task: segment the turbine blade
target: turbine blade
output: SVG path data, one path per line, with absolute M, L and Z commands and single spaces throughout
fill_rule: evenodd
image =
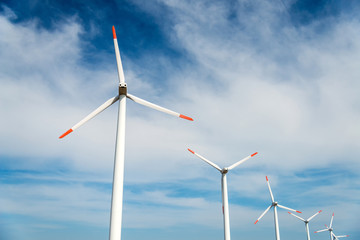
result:
M 331 235 L 336 239 L 338 240 L 338 238 L 331 230 Z
M 103 104 L 79 122 L 70 129 L 60 136 L 59 138 L 63 138 L 64 137 L 82 125 L 103 111 L 114 103 L 119 99 L 119 95 L 108 100 Z
M 323 231 L 328 231 L 328 229 L 323 229 L 321 230 L 316 231 L 313 233 L 325 232 Z
M 340 235 L 342 236 L 337 236 L 337 238 L 349 237 L 349 235 Z
M 192 150 L 188 148 L 188 152 L 189 151 L 204 161 L 215 168 L 221 172 L 222 170 L 219 166 L 207 159 L 200 155 L 196 153 Z
M 188 120 L 193 121 L 193 119 L 184 115 L 178 113 L 160 106 L 157 105 L 144 100 L 133 95 L 129 94 L 127 94 L 127 97 L 135 102 L 148 107 L 174 116 L 182 118 Z
M 329 228 L 332 228 L 333 218 L 334 218 L 334 214 L 333 212 L 330 223 Z
M 306 221 L 302 218 L 290 212 L 287 212 L 291 215 L 292 215 L 297 218 L 305 222 Z
M 269 211 L 272 206 L 271 204 L 260 216 L 255 222 L 254 224 L 255 224 Z
M 230 170 L 245 162 L 246 161 L 257 154 L 259 152 L 257 152 L 253 153 L 252 155 L 250 155 L 247 157 L 237 162 L 229 167 L 228 166 L 228 170 Z
M 300 213 L 302 212 L 289 208 L 282 205 L 278 204 L 277 206 L 284 209 L 292 211 L 299 213 Z
M 311 220 L 320 213 L 323 211 L 321 210 L 319 211 L 309 218 L 306 220 L 309 222 Z
M 121 60 L 120 53 L 117 40 L 115 29 L 114 25 L 112 28 L 113 34 L 113 38 L 114 42 L 115 52 L 117 64 L 118 76 L 120 85 L 122 83 L 125 83 L 125 79 L 123 69 Z
M 267 183 L 271 198 L 272 202 L 274 202 L 274 199 L 271 189 L 268 178 L 266 175 L 266 179 Z

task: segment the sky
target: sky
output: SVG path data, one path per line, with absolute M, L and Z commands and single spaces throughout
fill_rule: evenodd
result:
M 310 222 L 311 239 L 328 239 L 328 233 L 312 233 L 328 224 L 334 212 L 334 233 L 338 235 L 349 234 L 349 239 L 360 239 L 360 205 L 360 49 L 360 5 L 357 1 L 233 0 L 220 1 L 202 0 L 195 1 L 183 0 L 70 1 L 2 0 L 0 7 L 0 240 L 108 239 L 116 125 L 117 106 L 113 106 L 60 141 L 59 136 L 108 99 L 116 95 L 118 81 L 111 27 L 115 26 L 129 93 L 194 118 L 194 122 L 185 121 L 127 101 L 124 201 L 122 238 L 132 240 L 144 239 L 203 240 L 223 239 L 223 228 L 221 202 L 221 174 L 186 150 L 190 148 L 222 167 L 226 167 L 255 152 L 260 153 L 228 173 L 231 239 L 275 239 L 273 215 L 270 211 L 254 226 L 255 221 L 271 203 L 265 177 L 268 176 L 275 198 L 280 204 L 302 211 L 301 217 L 307 218 L 322 209 L 320 214 Z M 298 240 L 306 238 L 304 224 L 280 208 L 279 213 L 281 238 Z

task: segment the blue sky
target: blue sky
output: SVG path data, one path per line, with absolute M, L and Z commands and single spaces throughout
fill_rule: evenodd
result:
M 360 207 L 360 140 L 360 33 L 359 4 L 355 1 L 203 1 L 158 0 L 154 1 L 5 1 L 0 6 L 0 239 L 8 240 L 27 239 L 108 239 L 108 233 L 117 107 L 112 107 L 64 139 L 59 140 L 58 136 L 116 93 L 117 75 L 111 28 L 115 26 L 129 90 L 132 94 L 193 117 L 195 122 L 183 121 L 143 107 L 128 101 L 123 224 L 123 239 L 223 239 L 221 207 L 220 174 L 187 151 L 188 146 L 221 166 L 227 166 L 256 151 L 258 155 L 228 174 L 231 234 L 233 239 L 274 239 L 273 216 L 268 213 L 257 225 L 253 223 L 270 203 L 265 177 L 269 177 L 274 194 L 280 204 L 302 211 L 305 218 L 320 210 L 324 210 L 310 224 L 312 232 L 329 224 L 331 214 L 335 211 L 334 230 L 337 235 L 349 234 L 351 239 L 359 239 Z M 281 237 L 298 240 L 306 237 L 303 224 L 285 211 L 279 211 Z M 327 233 L 311 234 L 312 239 L 328 239 Z

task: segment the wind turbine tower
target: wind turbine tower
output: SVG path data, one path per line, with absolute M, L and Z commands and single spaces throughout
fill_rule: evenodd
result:
M 230 232 L 229 213 L 228 195 L 227 184 L 227 179 L 226 175 L 228 172 L 257 154 L 257 152 L 256 152 L 226 168 L 221 168 L 216 164 L 207 159 L 190 149 L 187 150 L 198 157 L 216 169 L 220 172 L 222 176 L 221 180 L 222 200 L 223 219 L 224 227 L 224 239 L 226 240 L 230 240 Z
M 137 97 L 128 93 L 120 55 L 116 34 L 114 26 L 112 28 L 118 74 L 119 82 L 118 91 L 118 95 L 108 100 L 103 104 L 59 137 L 62 138 L 69 134 L 119 100 L 118 117 L 115 149 L 112 197 L 111 208 L 110 229 L 109 240 L 121 240 L 122 217 L 123 197 L 124 164 L 125 146 L 125 130 L 126 108 L 126 98 L 145 106 L 174 116 L 193 121 L 193 119 L 184 115 L 178 113 L 154 104 Z
M 325 223 L 326 229 L 322 229 L 322 230 L 315 231 L 315 233 L 327 231 L 329 231 L 330 235 L 330 240 L 335 240 L 335 239 L 337 240 L 338 238 L 349 237 L 349 235 L 336 236 L 333 232 L 332 224 L 333 222 L 334 214 L 333 212 L 331 219 L 329 227 L 328 227 Z
M 310 221 L 311 220 L 321 212 L 323 211 L 321 210 L 319 211 L 306 220 L 290 212 L 287 212 L 290 214 L 299 219 L 305 223 L 305 227 L 307 234 L 307 239 L 310 240 L 309 228 L 308 224 Z
M 254 224 L 256 224 L 272 207 L 274 210 L 274 216 L 275 228 L 275 232 L 276 240 L 280 240 L 280 236 L 278 220 L 277 207 L 288 210 L 296 212 L 301 213 L 301 212 L 284 206 L 279 204 L 278 203 L 278 202 L 274 200 L 274 198 L 269 182 L 268 178 L 266 175 L 266 179 L 272 203 L 271 204 L 260 216 L 255 222 Z

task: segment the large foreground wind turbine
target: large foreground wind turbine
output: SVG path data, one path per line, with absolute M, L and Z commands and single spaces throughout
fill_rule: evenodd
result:
M 330 235 L 330 240 L 336 239 L 344 237 L 348 237 L 349 235 L 336 236 L 333 232 L 332 224 L 333 222 L 334 214 L 333 212 L 331 219 L 329 227 L 325 224 L 326 228 L 326 229 L 315 231 L 315 233 L 327 231 L 329 231 Z
M 277 207 L 292 211 L 300 213 L 302 212 L 283 206 L 279 204 L 274 199 L 269 182 L 268 178 L 266 175 L 266 179 L 272 202 L 272 203 L 261 215 L 255 222 L 254 224 L 256 224 L 273 206 L 274 210 L 274 216 L 275 228 L 276 240 L 280 240 L 280 236 L 279 229 L 278 220 Z
M 224 231 L 224 239 L 226 240 L 230 240 L 230 233 L 229 214 L 228 200 L 227 181 L 226 174 L 227 174 L 229 170 L 231 170 L 249 159 L 257 154 L 257 152 L 235 163 L 229 167 L 225 168 L 221 168 L 217 165 L 209 160 L 196 153 L 190 149 L 188 149 L 189 151 L 210 165 L 218 170 L 222 175 L 222 182 L 221 180 L 222 186 L 221 184 L 222 192 L 222 207 L 223 211 Z
M 116 57 L 119 82 L 118 95 L 108 100 L 103 104 L 59 137 L 61 139 L 100 113 L 114 103 L 119 100 L 118 119 L 117 126 L 116 143 L 114 165 L 112 199 L 111 208 L 110 231 L 109 236 L 110 240 L 120 240 L 121 238 L 122 213 L 123 197 L 124 160 L 125 146 L 125 126 L 126 104 L 126 98 L 128 98 L 139 104 L 182 118 L 193 121 L 193 119 L 184 115 L 175 112 L 146 101 L 128 93 L 127 92 L 127 84 L 126 84 L 119 51 L 117 39 L 114 26 L 112 27 L 113 33 L 113 37 Z
M 288 212 L 288 213 L 301 220 L 305 223 L 305 227 L 307 234 L 307 239 L 310 240 L 309 228 L 308 224 L 310 220 L 311 220 L 321 212 L 323 211 L 321 210 L 319 211 L 306 220 L 290 212 Z

